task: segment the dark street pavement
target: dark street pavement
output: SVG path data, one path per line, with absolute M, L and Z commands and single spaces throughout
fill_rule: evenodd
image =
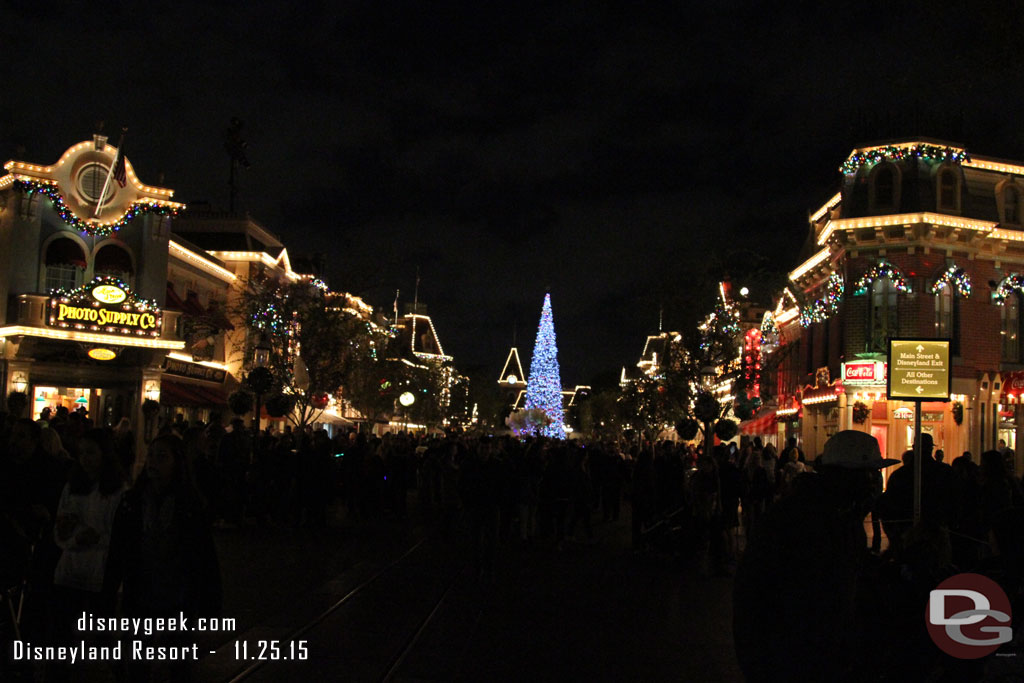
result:
M 634 554 L 629 547 L 628 514 L 620 522 L 595 525 L 595 543 L 567 543 L 561 551 L 544 542 L 525 546 L 512 539 L 500 545 L 494 578 L 480 578 L 473 569 L 464 532 L 449 540 L 417 523 L 380 522 L 361 526 L 339 518 L 329 530 L 243 528 L 216 532 L 225 582 L 225 616 L 239 619 L 238 632 L 209 637 L 207 651 L 217 646 L 217 653 L 203 658 L 195 672 L 199 681 L 228 681 L 243 673 L 246 681 L 502 681 L 506 680 L 671 681 L 741 681 L 731 639 L 731 578 L 699 578 L 689 562 L 663 554 Z M 308 661 L 241 662 L 236 659 L 234 640 L 247 641 L 250 656 L 259 653 L 259 641 L 278 640 L 282 654 L 291 652 L 289 641 L 306 641 Z

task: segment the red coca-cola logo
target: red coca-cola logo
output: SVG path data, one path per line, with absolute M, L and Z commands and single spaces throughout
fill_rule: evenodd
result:
M 846 379 L 859 380 L 864 380 L 875 379 L 875 367 L 873 363 L 872 364 L 852 365 L 846 365 Z

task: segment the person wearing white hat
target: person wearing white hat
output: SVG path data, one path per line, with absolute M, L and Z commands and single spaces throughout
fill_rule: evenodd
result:
M 880 470 L 899 461 L 882 458 L 877 440 L 864 432 L 845 430 L 833 435 L 825 445 L 817 473 L 798 476 L 793 492 L 773 506 L 758 531 L 752 535 L 737 572 L 734 589 L 734 637 L 739 663 L 748 681 L 846 680 L 859 664 L 849 643 L 856 641 L 855 599 L 862 566 L 868 554 L 863 521 L 877 493 Z

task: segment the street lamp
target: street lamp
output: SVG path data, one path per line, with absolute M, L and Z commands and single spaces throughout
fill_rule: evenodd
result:
M 409 419 L 408 415 L 409 409 L 415 402 L 415 395 L 409 391 L 404 391 L 399 397 L 399 402 L 404 408 L 405 426 L 406 432 L 408 429 L 408 425 Z
M 257 367 L 264 367 L 268 363 L 271 349 L 262 334 L 259 341 L 254 350 L 254 361 Z
M 15 392 L 22 393 L 26 393 L 28 386 L 28 379 L 24 372 L 17 372 L 13 374 L 12 383 L 12 387 Z

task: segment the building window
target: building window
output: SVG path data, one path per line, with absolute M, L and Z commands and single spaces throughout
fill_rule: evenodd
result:
M 113 244 L 109 244 L 100 248 L 94 259 L 94 273 L 97 277 L 102 276 L 116 277 L 130 285 L 133 273 L 133 266 L 130 254 L 120 246 Z
M 81 248 L 74 240 L 67 238 L 59 238 L 54 240 L 48 245 L 44 259 L 44 290 L 48 292 L 58 289 L 71 290 L 81 285 L 86 264 L 85 256 Z
M 868 326 L 868 351 L 886 351 L 888 339 L 897 335 L 898 329 L 897 311 L 898 305 L 898 291 L 889 278 L 878 278 L 871 284 Z
M 19 207 L 19 217 L 26 220 L 33 220 L 37 217 L 42 194 L 37 191 L 32 191 L 21 196 Z
M 959 355 L 959 314 L 957 297 L 952 285 L 947 284 L 938 290 L 935 296 L 935 337 L 940 338 L 947 338 L 951 340 L 951 352 L 955 355 Z
M 1014 187 L 1008 187 L 1003 190 L 1003 222 L 1013 224 L 1020 224 L 1020 191 Z
M 1010 362 L 1018 362 L 1020 357 L 1020 293 L 1012 292 L 1006 298 L 1001 308 L 1002 326 L 1001 332 L 1002 340 L 1002 360 Z
M 940 210 L 959 211 L 958 200 L 958 184 L 955 172 L 949 168 L 945 168 L 939 171 L 938 180 L 938 195 L 939 199 L 938 206 Z
M 874 174 L 873 179 L 873 193 L 874 205 L 877 208 L 891 208 L 895 206 L 895 172 L 891 165 L 886 164 L 879 167 Z

